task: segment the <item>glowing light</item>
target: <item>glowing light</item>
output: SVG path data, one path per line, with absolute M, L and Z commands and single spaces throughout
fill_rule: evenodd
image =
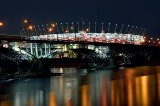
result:
M 26 19 L 25 18 L 24 23 L 28 23 L 28 20 Z
M 0 27 L 2 27 L 4 25 L 3 22 L 0 22 Z
M 123 54 L 124 53 L 119 53 L 118 56 L 122 56 Z
M 28 28 L 29 30 L 33 30 L 33 26 L 31 24 Z
M 51 28 L 49 28 L 48 31 L 51 32 L 54 30 Z
M 51 24 L 53 28 L 54 26 L 55 28 L 55 24 Z
M 89 30 L 87 27 L 86 31 L 88 32 Z

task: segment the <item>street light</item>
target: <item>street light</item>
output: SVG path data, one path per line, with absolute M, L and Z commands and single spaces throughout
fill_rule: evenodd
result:
M 96 21 L 95 23 L 95 34 L 96 32 Z
M 5 25 L 4 24 L 1 20 L 0 22 L 0 33 L 2 33 L 2 32 L 1 28 Z
M 33 30 L 33 26 L 31 25 L 29 25 L 28 29 L 31 30 Z
M 67 29 L 67 33 L 69 30 L 68 23 L 66 21 Z
M 108 30 L 108 34 L 110 31 L 110 27 L 111 23 L 109 23 Z
M 116 24 L 114 31 L 114 33 L 116 33 L 117 25 L 119 24 Z
M 89 34 L 90 32 L 90 21 L 89 23 Z
M 104 33 L 103 26 L 103 22 L 102 25 L 102 33 Z
M 87 27 L 86 32 L 89 32 L 89 28 L 88 29 Z
M 26 19 L 25 18 L 23 22 L 26 24 L 28 23 L 28 20 Z
M 77 22 L 78 27 L 77 31 L 78 29 L 78 34 L 79 32 L 79 22 Z
M 50 33 L 54 30 L 51 28 L 48 29 L 49 33 Z
M 0 27 L 1 27 L 5 24 L 3 22 L 0 22 Z
M 32 34 L 31 33 L 33 29 L 33 27 L 34 26 L 30 25 L 28 27 L 28 36 L 30 37 Z
M 55 24 L 51 24 L 53 28 L 54 26 L 55 28 Z

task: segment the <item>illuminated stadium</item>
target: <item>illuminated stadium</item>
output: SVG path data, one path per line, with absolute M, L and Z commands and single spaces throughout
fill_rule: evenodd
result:
M 74 42 L 74 41 L 93 42 L 112 43 L 131 44 L 141 45 L 144 41 L 144 31 L 145 29 L 139 27 L 129 26 L 129 25 L 125 27 L 124 23 L 123 25 L 121 25 L 118 29 L 118 25 L 116 24 L 114 28 L 111 29 L 110 24 L 110 22 L 107 28 L 105 28 L 103 22 L 99 27 L 97 23 L 94 24 L 94 28 L 89 22 L 87 26 L 86 24 L 85 26 L 84 21 L 81 26 L 77 21 L 76 26 L 73 22 L 69 25 L 68 23 L 62 24 L 64 23 L 58 24 L 48 24 L 44 25 L 32 26 L 31 25 L 26 29 L 24 29 L 20 31 L 20 35 L 24 36 L 28 39 L 35 40 L 40 40 L 59 41 L 70 41 Z M 99 30 L 101 31 L 96 31 Z M 110 31 L 113 30 L 112 32 Z

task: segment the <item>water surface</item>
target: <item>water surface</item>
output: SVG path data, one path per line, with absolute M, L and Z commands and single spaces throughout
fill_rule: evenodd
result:
M 10 83 L 6 86 L 7 92 L 3 95 L 7 95 L 9 97 L 5 99 L 7 100 L 0 101 L 0 106 L 156 106 L 160 105 L 159 100 L 160 102 L 160 66 L 140 66 L 142 67 L 126 68 L 122 68 L 114 70 L 96 70 L 96 72 L 86 73 L 86 70 L 79 70 L 72 68 L 60 68 L 52 69 L 52 72 L 59 73 L 57 72 L 64 73 L 62 76 L 53 76 L 49 78 L 37 78 L 21 79 Z

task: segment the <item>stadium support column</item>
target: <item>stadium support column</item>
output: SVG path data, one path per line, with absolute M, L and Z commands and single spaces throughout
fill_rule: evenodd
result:
M 38 59 L 38 48 L 37 43 L 35 43 L 35 48 L 36 56 Z
M 48 47 L 49 51 L 49 55 L 51 52 L 51 48 L 50 50 L 51 45 L 49 43 Z
M 33 45 L 34 44 L 30 43 L 30 52 L 33 56 Z
M 95 25 L 95 34 L 97 29 L 96 28 L 96 22 Z
M 45 47 L 47 47 L 46 43 L 44 44 L 45 50 L 45 58 L 46 56 L 47 48 Z

